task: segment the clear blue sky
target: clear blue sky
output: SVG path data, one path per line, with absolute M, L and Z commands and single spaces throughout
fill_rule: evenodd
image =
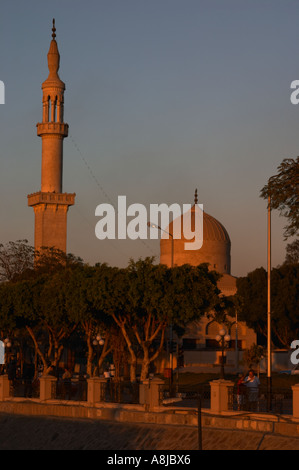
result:
M 64 191 L 77 193 L 77 203 L 68 213 L 68 250 L 90 262 L 105 261 L 112 265 L 125 266 L 130 257 L 159 255 L 159 241 L 98 241 L 94 235 L 96 206 L 103 202 L 116 202 L 118 195 L 126 195 L 129 203 L 191 203 L 196 187 L 205 210 L 222 222 L 230 234 L 232 245 L 232 274 L 240 276 L 260 266 L 266 266 L 266 203 L 259 196 L 260 189 L 275 172 L 283 157 L 295 158 L 299 152 L 299 107 L 290 103 L 290 83 L 299 77 L 299 2 L 288 0 L 205 0 L 100 0 L 26 1 L 15 0 L 1 3 L 0 28 L 0 78 L 6 85 L 6 105 L 1 105 L 0 242 L 25 238 L 34 243 L 34 217 L 32 208 L 27 208 L 27 194 L 40 190 L 41 141 L 36 135 L 36 123 L 41 121 L 42 111 L 41 83 L 48 77 L 47 54 L 51 38 L 52 17 L 56 18 L 57 40 L 61 56 L 60 77 L 66 83 L 65 104 L 65 121 L 70 125 L 70 136 L 64 142 Z M 286 221 L 273 213 L 273 265 L 281 263 L 286 255 L 282 229 Z

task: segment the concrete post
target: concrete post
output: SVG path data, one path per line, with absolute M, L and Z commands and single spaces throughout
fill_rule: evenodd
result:
M 292 386 L 293 396 L 293 417 L 295 418 L 299 418 L 299 384 L 295 384 L 297 385 Z
M 145 380 L 141 386 L 140 392 L 140 403 L 141 403 L 148 406 L 147 407 L 151 410 L 156 407 L 160 406 L 160 390 L 161 388 L 164 384 L 164 380 L 162 380 L 158 378 L 152 378 L 154 379 L 149 379 Z
M 215 380 L 210 382 L 211 390 L 211 411 L 216 413 L 220 413 L 223 411 L 228 411 L 229 407 L 229 389 L 234 386 L 234 382 L 228 380 L 221 379 Z
M 52 376 L 48 375 L 50 376 L 41 376 L 39 380 L 40 380 L 40 400 L 43 401 L 50 400 L 55 398 L 55 396 L 53 396 L 53 388 L 57 381 L 56 377 Z
M 0 401 L 3 401 L 10 396 L 10 385 L 8 377 L 8 375 L 1 375 L 0 378 Z
M 88 384 L 87 398 L 87 402 L 92 405 L 98 402 L 104 401 L 104 393 L 107 381 L 107 378 L 94 377 L 87 380 Z

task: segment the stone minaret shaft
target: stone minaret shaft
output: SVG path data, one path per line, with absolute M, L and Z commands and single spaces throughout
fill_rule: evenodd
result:
M 56 38 L 55 23 L 53 19 L 52 39 L 48 55 L 48 61 L 49 75 L 46 81 L 42 84 L 43 96 L 43 111 L 42 122 L 37 124 L 37 135 L 41 137 L 42 143 L 41 186 L 41 191 L 28 196 L 28 205 L 34 207 L 35 217 L 35 249 L 38 250 L 44 247 L 50 248 L 53 247 L 66 252 L 67 228 L 67 217 L 68 207 L 74 204 L 75 200 L 75 194 L 62 193 L 63 169 L 63 139 L 68 136 L 68 124 L 64 123 L 64 97 L 65 85 L 60 79 L 58 74 L 60 59 Z

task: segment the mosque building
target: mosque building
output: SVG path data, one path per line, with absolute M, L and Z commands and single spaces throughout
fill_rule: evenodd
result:
M 190 241 L 185 238 L 181 229 L 182 236 L 178 239 L 172 236 L 178 225 L 183 226 L 183 215 L 180 221 L 176 220 L 171 222 L 165 231 L 171 236 L 161 238 L 160 245 L 160 263 L 169 266 L 180 266 L 186 264 L 196 266 L 202 263 L 209 263 L 209 269 L 219 272 L 221 276 L 218 282 L 218 287 L 222 295 L 228 297 L 237 293 L 236 278 L 231 275 L 231 242 L 228 232 L 220 222 L 210 215 L 203 211 L 202 237 L 203 241 L 202 247 L 197 250 L 185 250 L 185 243 Z M 224 328 L 231 338 L 226 353 L 226 366 L 236 370 L 236 351 L 240 352 L 239 359 L 242 355 L 242 350 L 249 348 L 256 340 L 256 333 L 247 327 L 245 323 L 239 321 L 235 318 L 228 318 L 231 326 L 221 325 L 205 316 L 198 321 L 189 325 L 183 337 L 184 365 L 199 367 L 206 370 L 211 370 L 220 363 L 222 353 L 216 337 L 220 330 Z M 194 233 L 195 225 L 195 209 L 198 202 L 197 190 L 195 190 L 194 204 L 191 210 L 191 229 Z
M 43 99 L 42 122 L 37 124 L 37 134 L 42 140 L 41 185 L 41 190 L 32 194 L 28 195 L 28 205 L 34 209 L 35 219 L 35 250 L 39 250 L 43 247 L 53 247 L 67 253 L 67 215 L 69 207 L 75 204 L 75 194 L 63 193 L 63 141 L 68 135 L 68 124 L 64 122 L 64 97 L 65 85 L 58 75 L 60 59 L 56 37 L 55 21 L 53 19 L 52 38 L 47 58 L 48 59 L 49 77 L 42 83 Z M 203 216 L 203 246 L 197 250 L 185 250 L 184 244 L 187 240 L 183 236 L 179 239 L 170 238 L 166 239 L 162 237 L 160 243 L 160 263 L 169 266 L 177 266 L 188 264 L 195 266 L 204 263 L 209 263 L 209 268 L 222 274 L 218 286 L 223 296 L 230 296 L 236 294 L 236 278 L 231 275 L 231 242 L 227 231 L 221 223 L 204 211 Z M 201 365 L 213 367 L 218 364 L 220 355 L 219 346 L 215 338 L 222 326 L 205 317 L 187 327 L 183 337 L 184 359 L 186 365 Z M 228 332 L 231 336 L 230 349 L 227 353 L 227 366 L 235 364 L 235 359 L 230 359 L 230 353 L 237 348 L 241 350 L 250 347 L 256 340 L 256 334 L 241 322 L 237 323 L 233 318 Z M 198 198 L 196 192 L 191 217 L 191 224 L 194 228 L 194 213 Z M 167 229 L 169 233 L 173 234 L 173 221 Z

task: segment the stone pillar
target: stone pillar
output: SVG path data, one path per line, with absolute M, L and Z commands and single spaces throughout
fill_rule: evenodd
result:
M 293 396 L 293 417 L 295 418 L 299 418 L 299 384 L 295 384 L 297 385 L 292 386 Z
M 8 375 L 1 375 L 0 378 L 0 401 L 4 401 L 5 399 L 10 397 L 10 385 L 8 377 Z
M 160 406 L 160 392 L 161 388 L 164 384 L 164 380 L 157 378 L 149 379 L 143 381 L 140 387 L 140 403 L 145 405 L 151 410 L 156 407 Z
M 94 404 L 99 402 L 104 401 L 104 394 L 107 381 L 107 378 L 94 377 L 87 380 L 88 384 L 87 398 L 87 402 L 91 405 L 95 405 Z
M 53 397 L 53 388 L 55 383 L 55 386 L 57 381 L 56 377 L 52 376 L 48 375 L 50 376 L 41 376 L 39 380 L 40 380 L 40 400 L 43 401 L 50 400 L 55 398 L 55 394 Z
M 211 390 L 211 411 L 218 413 L 229 410 L 229 389 L 235 385 L 232 381 L 221 379 L 210 382 Z

